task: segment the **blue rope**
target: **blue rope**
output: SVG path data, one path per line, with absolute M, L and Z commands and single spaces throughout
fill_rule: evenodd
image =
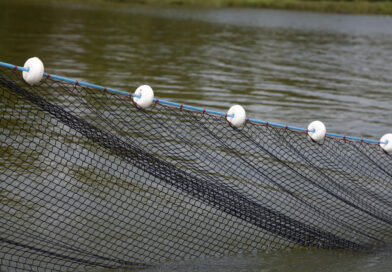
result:
M 196 107 L 182 104 L 164 100 L 154 98 L 154 100 L 152 101 L 167 105 L 180 108 L 189 110 L 194 111 L 206 113 L 223 117 L 226 117 L 226 114 L 219 112 L 201 108 Z M 227 117 L 234 117 L 234 114 L 229 114 L 231 115 L 227 115 Z
M 80 82 L 75 80 L 59 76 L 46 73 L 43 74 L 44 77 L 50 77 L 50 78 L 69 83 L 82 86 L 109 92 L 110 93 L 126 96 L 130 96 L 131 93 L 126 92 L 110 88 L 106 88 L 101 86 L 88 83 L 84 82 Z M 2 62 L 0 62 L 0 66 L 7 67 L 5 68 L 15 69 L 19 71 L 29 72 L 29 69 L 24 67 L 17 66 Z M 132 94 L 132 97 L 140 98 L 142 96 L 139 94 Z
M 125 96 L 130 96 L 140 98 L 142 95 L 134 94 L 118 90 L 84 82 L 81 82 L 63 77 L 46 73 L 44 73 L 44 77 L 50 77 L 50 78 L 69 83 L 108 92 L 109 93 L 117 94 Z M 153 102 L 157 102 L 166 105 L 176 107 L 193 111 L 200 112 L 223 117 L 234 117 L 234 114 L 229 115 L 219 112 L 187 105 L 182 104 L 164 100 L 154 98 Z M 389 141 L 381 142 L 376 140 L 357 137 L 347 136 L 341 134 L 331 133 L 326 133 L 326 136 L 347 140 L 356 141 L 373 144 L 382 144 L 387 145 Z M 306 129 L 293 126 L 284 125 L 250 118 L 249 117 L 248 121 L 259 124 L 281 128 L 290 129 L 290 130 L 308 133 L 309 132 L 315 132 L 314 129 L 310 131 Z M 10 64 L 4 62 L 0 62 L 0 66 L 11 69 L 16 69 L 14 70 L 29 72 L 30 69 Z

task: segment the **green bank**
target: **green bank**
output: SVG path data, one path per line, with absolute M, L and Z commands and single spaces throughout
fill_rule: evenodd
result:
M 247 7 L 262 8 L 277 9 L 298 10 L 324 12 L 342 13 L 361 14 L 392 14 L 392 1 L 374 0 L 370 1 L 356 0 L 326 0 L 322 1 L 316 0 L 310 0 L 306 1 L 300 0 L 208 0 L 210 1 L 202 0 L 99 0 L 99 1 L 123 3 L 129 3 L 151 5 L 183 5 L 192 6 L 225 7 Z
M 226 7 L 238 7 L 257 8 L 272 9 L 295 10 L 310 11 L 332 13 L 367 14 L 392 15 L 392 0 L 370 0 L 366 1 L 362 0 L 0 0 L 4 2 L 15 2 L 31 4 L 34 3 L 46 3 L 50 2 L 55 4 L 60 2 L 67 3 L 67 2 L 99 5 L 140 5 L 163 6 L 182 6 L 205 7 L 219 8 Z

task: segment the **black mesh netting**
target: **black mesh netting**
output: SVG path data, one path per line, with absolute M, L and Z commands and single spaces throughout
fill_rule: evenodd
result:
M 17 73 L 0 68 L 0 270 L 37 271 L 42 269 L 67 271 L 106 268 L 135 268 L 172 260 L 205 256 L 228 255 L 257 250 L 288 248 L 305 246 L 334 249 L 367 250 L 376 245 L 382 245 L 392 238 L 392 157 L 381 150 L 380 146 L 327 138 L 322 145 L 310 141 L 305 134 L 248 123 L 242 129 L 233 129 L 223 118 L 171 108 L 158 104 L 146 110 L 137 109 L 129 99 L 47 79 L 38 86 L 27 86 Z

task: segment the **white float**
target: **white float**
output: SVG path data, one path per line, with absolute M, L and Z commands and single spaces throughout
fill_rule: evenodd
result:
M 30 58 L 25 62 L 24 67 L 30 70 L 28 72 L 24 71 L 23 72 L 23 77 L 26 82 L 31 85 L 32 85 L 36 84 L 40 82 L 43 76 L 44 72 L 44 66 L 41 60 L 37 57 L 32 57 L 34 58 Z
M 235 105 L 231 107 L 227 113 L 227 120 L 232 126 L 237 128 L 243 126 L 246 120 L 246 113 L 243 107 L 239 105 Z
M 390 134 L 385 134 L 385 135 L 381 137 L 380 141 L 380 145 L 383 150 L 389 153 L 391 153 L 392 151 L 392 134 L 388 133 Z
M 310 123 L 307 129 L 308 129 L 308 134 L 311 139 L 316 142 L 321 142 L 325 139 L 326 133 L 326 128 L 324 124 L 320 121 L 314 121 Z
M 136 104 L 142 108 L 147 108 L 152 105 L 154 97 L 154 93 L 152 88 L 150 86 L 146 85 L 141 85 L 143 86 L 140 86 L 136 89 L 135 94 L 140 95 L 140 98 L 134 97 L 133 100 Z

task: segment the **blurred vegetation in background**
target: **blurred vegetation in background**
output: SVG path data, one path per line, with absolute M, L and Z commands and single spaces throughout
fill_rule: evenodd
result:
M 216 7 L 240 7 L 255 8 L 276 9 L 297 10 L 323 12 L 336 13 L 363 14 L 369 14 L 392 15 L 392 0 L 0 0 L 0 4 L 6 2 L 19 3 L 30 3 L 28 4 L 48 2 L 52 4 L 68 2 L 84 4 L 113 5 L 142 5 L 171 6 Z
M 368 14 L 392 14 L 392 0 L 366 0 L 368 1 L 360 0 L 95 0 L 99 1 L 141 4 L 166 5 L 188 5 L 197 6 L 220 7 L 250 7 L 296 10 L 343 13 Z

